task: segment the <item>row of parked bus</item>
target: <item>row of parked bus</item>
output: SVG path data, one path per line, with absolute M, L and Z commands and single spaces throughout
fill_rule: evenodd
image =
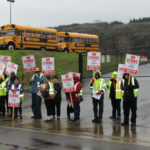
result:
M 91 51 L 98 51 L 99 49 L 99 37 L 96 35 L 78 33 L 66 32 L 58 32 L 57 30 L 48 28 L 41 28 L 12 24 L 7 24 L 9 25 L 5 25 L 0 28 L 0 48 L 3 49 L 13 50 L 18 49 L 39 49 L 43 51 L 49 50 L 60 51 L 68 53 L 88 52 Z

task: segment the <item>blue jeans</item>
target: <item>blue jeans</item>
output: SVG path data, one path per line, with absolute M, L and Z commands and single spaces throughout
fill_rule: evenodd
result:
M 74 102 L 74 120 L 80 119 L 80 106 L 79 102 Z
M 42 98 L 35 93 L 32 93 L 32 107 L 31 105 L 34 117 L 42 117 L 41 110 L 41 106 Z

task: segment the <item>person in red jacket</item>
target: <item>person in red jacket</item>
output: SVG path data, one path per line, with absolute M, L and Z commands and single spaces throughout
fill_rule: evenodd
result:
M 82 88 L 79 77 L 77 76 L 75 76 L 73 77 L 74 81 L 75 91 L 71 92 L 69 95 L 69 100 L 71 103 L 71 96 L 72 98 L 73 103 L 74 115 L 74 120 L 71 121 L 79 121 L 80 119 L 80 107 L 79 94 L 80 96 L 82 92 Z

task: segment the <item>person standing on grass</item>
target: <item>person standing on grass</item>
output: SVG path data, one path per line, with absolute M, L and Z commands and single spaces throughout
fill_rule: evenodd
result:
M 31 87 L 32 97 L 32 104 L 31 109 L 32 107 L 33 116 L 30 118 L 36 119 L 40 119 L 42 118 L 41 107 L 42 97 L 37 93 L 41 93 L 39 91 L 40 85 L 44 83 L 45 77 L 42 73 L 41 73 L 39 68 L 36 68 L 36 72 L 35 70 L 34 74 L 30 80 L 29 83 Z
M 56 76 L 54 76 L 53 79 L 55 93 L 54 102 L 54 116 L 57 111 L 57 117 L 59 120 L 61 113 L 61 98 L 62 100 L 61 95 L 61 91 L 62 87 L 60 83 L 58 81 L 58 77 Z M 56 107 L 56 111 L 55 109 Z

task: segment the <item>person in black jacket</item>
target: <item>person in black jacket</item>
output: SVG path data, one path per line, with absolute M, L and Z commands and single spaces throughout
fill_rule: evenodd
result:
M 55 113 L 57 108 L 57 117 L 59 120 L 61 113 L 61 91 L 62 87 L 60 83 L 58 81 L 58 77 L 56 76 L 54 76 L 53 79 L 55 93 L 54 104 L 54 113 Z M 55 116 L 55 114 L 53 115 Z
M 121 85 L 121 90 L 124 91 L 123 101 L 124 117 L 124 123 L 123 121 L 122 125 L 129 125 L 129 119 L 130 109 L 131 111 L 131 125 L 134 126 L 136 125 L 136 119 L 137 103 L 138 91 L 139 85 L 137 79 L 131 76 L 129 75 L 131 74 L 125 73 L 124 72 L 123 79 Z

